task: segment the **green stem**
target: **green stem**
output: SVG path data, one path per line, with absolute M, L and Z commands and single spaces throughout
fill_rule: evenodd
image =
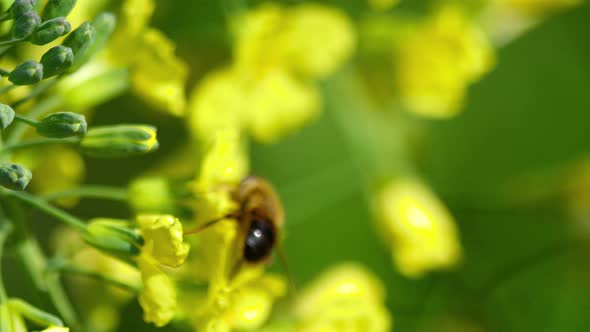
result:
M 64 144 L 78 144 L 81 138 L 73 137 L 71 138 L 66 138 L 62 139 L 56 138 L 44 138 L 22 142 L 23 143 L 8 144 L 4 146 L 2 150 L 0 150 L 0 154 L 4 154 L 16 150 L 45 145 Z
M 0 68 L 0 75 L 3 76 L 8 76 L 10 75 L 10 71 L 6 69 L 2 68 Z
M 126 189 L 122 188 L 97 185 L 84 185 L 86 186 L 75 187 L 64 191 L 51 193 L 42 196 L 43 199 L 47 201 L 53 201 L 66 198 L 81 197 L 104 199 L 116 201 L 127 201 L 129 197 Z
M 12 15 L 10 11 L 3 12 L 5 13 L 0 14 L 0 22 L 3 22 L 12 19 Z
M 28 204 L 69 225 L 81 231 L 86 231 L 86 224 L 80 219 L 64 211 L 49 204 L 45 201 L 33 195 L 31 195 L 25 192 L 9 190 L 4 189 L 0 193 L 5 196 L 14 198 Z
M 29 119 L 36 119 L 60 107 L 63 103 L 63 99 L 59 95 L 55 95 L 41 101 L 34 106 L 26 115 Z M 26 131 L 27 127 L 26 124 L 18 122 L 12 125 L 13 128 L 7 137 L 6 142 L 8 144 L 13 144 L 21 140 Z
M 31 237 L 28 231 L 24 212 L 22 206 L 15 201 L 8 201 L 10 209 L 10 215 L 14 217 L 17 234 L 16 238 L 20 239 L 16 246 L 18 254 L 25 267 L 32 278 L 36 288 L 47 293 L 58 311 L 59 315 L 65 320 L 73 331 L 79 330 L 78 321 L 73 307 L 69 301 L 56 273 L 47 274 L 47 260 L 37 240 Z
M 16 38 L 18 39 L 13 39 L 2 41 L 0 41 L 0 47 L 5 46 L 11 46 L 23 41 L 25 39 Z
M 125 283 L 96 272 L 81 268 L 72 264 L 71 264 L 61 262 L 52 266 L 51 263 L 48 267 L 50 271 L 56 271 L 70 273 L 79 275 L 94 279 L 99 281 L 104 282 L 123 289 L 135 294 L 140 292 L 139 288 Z
M 14 119 L 20 121 L 33 127 L 36 127 L 38 124 L 38 122 L 34 120 L 18 114 L 15 114 L 15 115 Z
M 3 281 L 2 266 L 2 261 L 4 245 L 7 238 L 12 228 L 8 221 L 4 219 L 4 220 L 0 221 L 1 222 L 0 227 L 0 304 L 4 304 L 8 299 L 6 291 L 4 285 Z

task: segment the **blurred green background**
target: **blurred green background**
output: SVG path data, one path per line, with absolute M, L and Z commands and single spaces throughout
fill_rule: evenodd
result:
M 590 3 L 554 16 L 499 50 L 496 68 L 471 87 L 464 112 L 449 121 L 412 120 L 424 125 L 415 162 L 434 190 L 449 207 L 458 222 L 464 253 L 464 263 L 454 271 L 434 273 L 420 280 L 407 280 L 395 271 L 387 249 L 374 234 L 362 173 L 344 134 L 334 118 L 334 113 L 351 106 L 344 95 L 325 96 L 325 110 L 319 120 L 276 145 L 252 145 L 253 173 L 266 177 L 274 183 L 282 198 L 287 212 L 285 245 L 290 269 L 298 286 L 304 284 L 330 265 L 344 261 L 361 261 L 377 274 L 387 287 L 387 303 L 392 313 L 396 332 L 443 331 L 442 321 L 457 319 L 468 321 L 485 331 L 561 331 L 584 331 L 590 328 L 590 262 L 584 236 L 574 231 L 565 208 L 565 199 L 557 195 L 536 202 L 513 205 L 506 203 L 504 189 L 520 179 L 532 179 L 532 189 L 552 191 L 570 165 L 590 154 Z M 217 1 L 161 0 L 153 23 L 177 43 L 178 53 L 191 67 L 190 88 L 210 69 L 230 61 L 230 50 L 223 10 Z M 157 124 L 161 149 L 156 154 L 119 161 L 93 161 L 87 164 L 87 182 L 121 185 L 166 157 L 190 135 L 179 131 L 183 120 L 144 110 L 148 107 L 126 95 L 103 106 L 93 115 L 92 124 L 138 121 Z M 90 217 L 108 208 L 114 217 L 129 215 L 125 207 L 85 199 L 74 211 L 82 217 Z M 126 310 L 134 315 L 126 315 L 119 331 L 150 331 L 155 329 L 142 322 L 139 305 L 133 301 Z M 7 285 L 25 297 L 35 299 L 15 263 L 13 269 L 7 268 Z M 345 9 L 351 17 L 358 19 L 363 16 L 364 1 L 334 1 L 325 2 Z M 41 235 L 55 223 L 40 215 L 36 219 L 45 226 L 34 231 Z M 326 93 L 339 94 L 331 88 L 341 73 L 323 83 Z M 402 2 L 402 6 L 421 8 L 425 3 Z M 159 331 L 176 331 L 174 325 Z M 467 328 L 454 331 L 481 331 Z

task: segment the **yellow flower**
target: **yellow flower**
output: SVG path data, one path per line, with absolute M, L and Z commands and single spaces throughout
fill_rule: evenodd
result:
M 235 220 L 227 219 L 219 222 L 199 235 L 199 240 L 195 245 L 195 252 L 199 254 L 189 263 L 194 278 L 208 282 L 208 291 L 194 295 L 188 302 L 187 315 L 192 318 L 193 323 L 199 330 L 212 331 L 230 331 L 235 329 L 256 330 L 266 322 L 269 316 L 274 302 L 286 293 L 286 283 L 283 277 L 264 274 L 264 266 L 257 265 L 251 266 L 241 264 L 239 246 L 238 225 Z
M 392 243 L 392 256 L 401 273 L 408 277 L 418 277 L 430 270 L 451 267 L 459 262 L 461 254 L 461 249 L 454 220 L 447 209 L 429 189 L 418 180 L 410 178 L 401 178 L 392 180 L 384 186 L 375 199 L 375 206 L 379 227 L 386 240 Z
M 189 252 L 189 245 L 183 242 L 183 229 L 179 220 L 171 215 L 139 215 L 136 219 L 144 239 L 145 243 L 142 249 L 142 253 L 148 255 L 154 259 L 159 263 L 171 267 L 178 267 L 183 264 Z
M 137 95 L 155 108 L 178 116 L 183 115 L 186 107 L 185 83 L 187 78 L 187 65 L 175 55 L 175 48 L 172 42 L 158 30 L 148 26 L 150 20 L 155 8 L 154 0 L 124 0 L 121 6 L 121 13 L 117 28 L 103 51 L 75 73 L 58 84 L 58 90 L 64 97 L 65 102 L 71 106 L 86 109 L 121 93 L 130 86 Z M 107 5 L 105 0 L 85 2 L 76 6 L 69 18 L 74 22 L 91 20 L 93 16 Z M 97 84 L 101 85 L 102 89 L 96 89 Z
M 494 53 L 484 33 L 476 26 L 457 7 L 447 7 L 442 9 L 418 28 L 401 44 L 396 58 L 397 78 L 401 100 L 409 111 L 425 116 L 435 118 L 448 118 L 458 113 L 461 109 L 468 86 L 479 79 L 492 68 L 494 61 Z
M 71 331 L 68 329 L 70 328 L 62 327 L 52 326 L 54 327 L 49 327 L 41 331 L 44 332 L 67 332 Z
M 231 128 L 246 132 L 260 142 L 273 142 L 294 131 L 313 119 L 320 109 L 321 103 L 314 79 L 323 78 L 333 72 L 347 60 L 355 47 L 356 39 L 351 23 L 343 13 L 336 9 L 324 6 L 308 4 L 287 8 L 274 4 L 264 4 L 236 18 L 235 30 L 234 61 L 229 67 L 210 73 L 193 92 L 189 108 L 192 128 L 198 137 L 208 137 L 217 130 Z
M 139 302 L 144 312 L 144 321 L 150 322 L 159 327 L 166 325 L 173 319 L 176 311 L 176 291 L 175 286 L 169 277 L 147 255 L 142 255 L 138 260 L 139 267 L 142 275 L 143 287 L 139 296 Z
M 286 24 L 279 38 L 283 47 L 288 67 L 300 74 L 315 78 L 323 78 L 331 74 L 349 58 L 356 45 L 356 37 L 352 23 L 340 9 L 324 6 L 317 4 L 305 3 L 288 10 L 285 18 Z
M 385 307 L 384 288 L 378 279 L 363 267 L 352 263 L 348 263 L 333 267 L 323 273 L 310 285 L 305 288 L 299 295 L 295 305 L 295 314 L 299 322 L 297 331 L 331 332 L 342 331 L 366 331 L 379 332 L 390 331 L 392 323 L 391 318 Z
M 293 132 L 300 127 L 302 123 L 308 123 L 318 115 L 321 105 L 319 93 L 314 85 L 297 80 L 286 72 L 281 70 L 270 71 L 253 86 L 244 108 L 246 122 L 252 136 L 260 142 L 273 142 L 287 133 Z

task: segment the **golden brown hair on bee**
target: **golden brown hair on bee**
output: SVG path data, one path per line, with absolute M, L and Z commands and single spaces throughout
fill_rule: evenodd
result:
M 237 218 L 240 224 L 242 249 L 241 247 L 244 260 L 250 263 L 256 263 L 264 261 L 268 259 L 280 236 L 280 231 L 284 221 L 284 214 L 282 205 L 272 185 L 265 180 L 261 178 L 253 176 L 249 176 L 242 181 L 235 193 L 235 200 L 240 204 L 240 208 L 237 214 Z

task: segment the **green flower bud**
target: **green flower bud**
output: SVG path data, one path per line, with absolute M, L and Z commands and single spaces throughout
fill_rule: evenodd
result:
M 43 66 L 43 78 L 47 78 L 56 75 L 60 74 L 68 68 L 74 63 L 74 55 L 71 48 L 59 45 L 52 48 L 45 53 L 42 57 L 40 62 Z
M 0 167 L 0 185 L 6 188 L 14 190 L 24 190 L 32 178 L 32 174 L 30 170 L 21 165 L 17 164 L 2 164 Z
M 125 220 L 97 218 L 90 221 L 87 226 L 86 230 L 82 236 L 85 242 L 94 247 L 117 256 L 134 256 L 139 254 L 144 241 L 137 231 L 129 227 L 129 223 Z
M 43 76 L 43 65 L 37 62 L 31 60 L 23 63 L 17 66 L 10 74 L 8 78 L 10 82 L 16 85 L 29 85 L 37 83 L 42 80 Z
M 28 12 L 24 13 L 17 18 L 14 24 L 13 31 L 13 37 L 17 39 L 22 39 L 27 37 L 32 34 L 35 30 L 41 23 L 41 19 L 37 13 L 33 11 Z
M 78 0 L 48 0 L 46 5 L 42 13 L 42 17 L 44 21 L 52 19 L 58 17 L 67 17 L 74 7 L 77 1 Z
M 4 104 L 0 104 L 0 129 L 4 129 L 9 126 L 12 122 L 14 118 L 15 114 L 14 110 L 8 105 Z
M 72 51 L 74 55 L 74 65 L 72 69 L 77 68 L 84 63 L 82 62 L 85 58 L 85 54 L 90 46 L 94 42 L 96 35 L 96 31 L 93 25 L 88 22 L 85 22 L 72 32 L 68 36 L 63 43 L 63 45 L 69 47 Z
M 93 42 L 78 63 L 82 64 L 86 63 L 92 56 L 102 50 L 109 39 L 116 26 L 116 19 L 114 15 L 110 13 L 101 13 L 92 21 L 92 25 L 95 29 L 95 38 Z
M 48 115 L 37 124 L 37 131 L 39 135 L 52 138 L 62 138 L 74 136 L 81 136 L 85 134 L 87 130 L 87 123 L 84 115 L 71 112 L 56 112 Z
M 90 156 L 101 158 L 113 158 L 143 154 L 154 151 L 158 148 L 159 144 L 156 138 L 156 128 L 148 125 L 117 125 L 110 126 L 91 128 L 81 141 L 80 146 L 82 152 Z
M 48 21 L 43 22 L 32 34 L 30 40 L 32 44 L 39 45 L 44 45 L 51 42 L 60 37 L 65 35 L 70 32 L 71 28 L 70 23 L 66 19 L 62 17 L 58 17 Z
M 17 18 L 21 16 L 22 14 L 33 11 L 35 6 L 36 2 L 35 0 L 15 0 L 11 7 L 10 6 L 10 11 L 12 15 L 13 18 Z

